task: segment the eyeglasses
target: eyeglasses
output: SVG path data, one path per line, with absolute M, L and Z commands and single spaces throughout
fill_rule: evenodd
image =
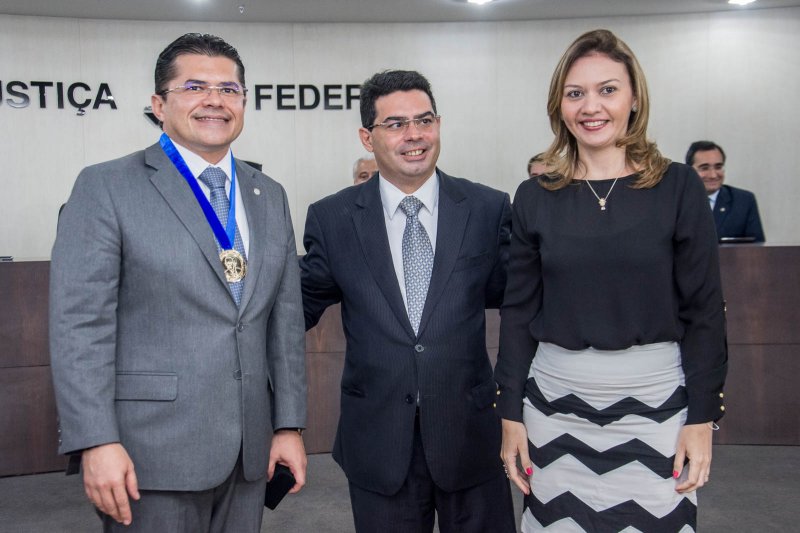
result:
M 411 123 L 415 125 L 418 131 L 423 132 L 429 131 L 432 127 L 441 117 L 438 115 L 429 114 L 421 117 L 406 119 L 393 119 L 371 125 L 365 128 L 372 132 L 374 128 L 379 127 L 390 133 L 403 133 L 407 131 Z
M 218 86 L 214 86 L 194 83 L 186 83 L 186 84 L 165 90 L 158 93 L 163 96 L 169 93 L 174 92 L 180 94 L 197 97 L 210 95 L 215 90 L 220 96 L 233 99 L 242 97 L 247 94 L 247 89 L 234 83 L 226 84 Z

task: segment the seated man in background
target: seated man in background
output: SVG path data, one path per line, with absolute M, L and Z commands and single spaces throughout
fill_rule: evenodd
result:
M 540 175 L 546 173 L 547 169 L 543 161 L 543 153 L 538 153 L 529 160 L 527 168 L 528 174 L 530 178 L 533 178 Z
M 374 156 L 370 155 L 366 155 L 356 160 L 354 164 L 353 171 L 353 181 L 354 185 L 358 185 L 367 181 L 379 170 Z
M 761 223 L 755 196 L 751 192 L 727 185 L 723 185 L 725 177 L 724 167 L 726 156 L 722 148 L 714 142 L 708 141 L 697 141 L 691 144 L 686 155 L 685 162 L 696 170 L 704 184 L 708 195 L 716 226 L 719 239 L 734 237 L 752 237 L 757 242 L 764 242 L 765 238 Z

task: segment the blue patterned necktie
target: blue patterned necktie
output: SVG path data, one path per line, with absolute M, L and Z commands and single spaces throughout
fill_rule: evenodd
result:
M 204 183 L 210 190 L 210 202 L 221 224 L 225 227 L 228 218 L 229 210 L 229 200 L 225 190 L 225 185 L 227 178 L 226 174 L 219 167 L 209 166 L 200 175 L 198 179 Z M 237 306 L 240 304 L 243 290 L 244 280 L 236 282 L 229 282 L 229 288 Z M 234 248 L 241 254 L 243 258 L 246 258 L 242 239 L 237 224 L 235 233 Z M 217 244 L 218 253 L 222 250 L 218 242 Z
M 420 200 L 413 196 L 406 196 L 399 205 L 407 217 L 402 242 L 402 256 L 408 315 L 415 334 L 418 334 L 421 317 L 429 286 L 433 265 L 434 255 L 429 236 L 419 220 L 418 213 L 423 204 Z

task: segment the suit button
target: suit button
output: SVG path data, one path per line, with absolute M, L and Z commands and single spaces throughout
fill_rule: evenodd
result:
M 241 323 L 238 323 L 236 328 L 238 332 L 242 332 L 243 331 L 245 327 L 243 323 L 239 322 Z
M 725 406 L 723 405 L 724 406 L 720 406 L 720 410 L 723 411 L 725 411 Z
M 413 396 L 409 394 L 404 399 L 407 404 L 413 404 L 414 402 L 414 398 Z
M 239 380 L 240 380 L 242 376 L 241 374 L 241 370 L 238 369 L 234 371 L 233 374 L 234 379 Z
M 422 353 L 425 349 L 426 348 L 422 345 L 420 344 L 416 344 L 414 348 L 417 353 Z

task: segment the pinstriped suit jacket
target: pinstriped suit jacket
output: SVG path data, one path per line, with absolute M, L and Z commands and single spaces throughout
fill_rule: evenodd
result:
M 398 491 L 406 478 L 411 457 L 417 394 L 423 447 L 433 479 L 442 489 L 455 492 L 495 477 L 499 468 L 500 425 L 492 407 L 496 389 L 485 345 L 485 308 L 500 306 L 503 297 L 510 230 L 510 207 L 508 195 L 463 179 L 450 177 L 437 169 L 440 181 L 437 236 L 433 272 L 418 334 L 414 334 L 406 312 L 391 257 L 377 178 L 344 190 L 309 207 L 304 239 L 307 255 L 300 261 L 306 328 L 313 327 L 327 306 L 340 301 L 347 346 L 341 388 L 341 415 L 333 454 L 351 482 L 368 490 L 390 495 Z
M 265 476 L 272 428 L 306 426 L 306 394 L 303 319 L 295 241 L 286 197 L 281 185 L 237 160 L 236 171 L 250 231 L 248 268 L 241 305 L 237 308 L 225 280 L 212 231 L 189 187 L 157 144 L 115 161 L 84 168 L 62 213 L 52 256 L 50 302 L 50 334 L 52 369 L 60 422 L 60 453 L 68 453 L 110 442 L 121 442 L 133 460 L 141 489 L 196 491 L 218 486 L 231 473 L 241 448 L 246 479 Z

